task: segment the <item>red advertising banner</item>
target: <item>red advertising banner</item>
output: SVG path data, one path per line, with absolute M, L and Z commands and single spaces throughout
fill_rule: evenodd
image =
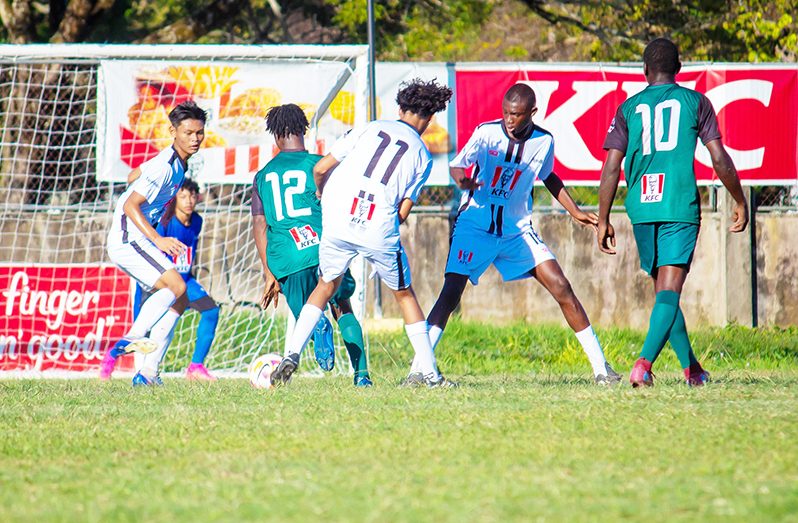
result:
M 89 371 L 99 368 L 100 361 L 107 348 L 124 334 L 131 327 L 130 279 L 126 274 L 112 266 L 70 265 L 2 265 L 0 272 L 0 371 Z M 125 358 L 122 367 L 130 367 L 132 358 Z
M 501 97 L 509 87 L 520 82 L 529 84 L 536 91 L 538 112 L 533 119 L 536 124 L 551 132 L 555 140 L 555 172 L 571 184 L 596 185 L 605 155 L 602 146 L 609 124 L 619 104 L 646 87 L 641 67 L 568 66 L 533 65 L 508 67 L 458 66 L 456 70 L 457 116 L 457 148 L 463 147 L 478 123 L 501 118 Z M 744 183 L 751 185 L 795 183 L 798 179 L 798 66 L 765 67 L 726 65 L 685 66 L 676 79 L 681 84 L 703 93 L 710 99 L 718 116 L 724 143 Z M 696 153 L 696 172 L 700 183 L 709 184 L 716 180 L 707 149 L 699 144 Z

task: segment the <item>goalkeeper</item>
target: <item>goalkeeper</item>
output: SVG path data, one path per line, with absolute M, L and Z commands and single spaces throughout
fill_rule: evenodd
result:
M 318 282 L 319 248 L 322 230 L 321 210 L 312 171 L 321 156 L 309 153 L 305 147 L 304 136 L 309 126 L 305 113 L 295 103 L 274 107 L 267 113 L 266 130 L 273 135 L 279 153 L 256 174 L 252 189 L 253 236 L 264 271 L 265 289 L 260 305 L 266 308 L 271 303 L 278 304 L 278 294 L 282 292 L 295 319 Z M 358 387 L 372 386 L 368 371 L 362 329 L 353 313 L 349 299 L 355 291 L 355 282 L 348 270 L 337 292 L 330 301 L 332 312 L 339 326 L 354 372 L 354 384 Z M 323 315 L 314 343 L 317 361 L 324 370 L 331 370 L 334 363 L 334 350 L 331 341 L 324 342 L 324 331 L 332 332 Z

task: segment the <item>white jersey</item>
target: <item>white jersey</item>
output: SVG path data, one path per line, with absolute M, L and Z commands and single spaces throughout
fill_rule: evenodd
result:
M 141 174 L 127 189 L 120 197 L 116 205 L 111 229 L 108 236 L 108 244 L 128 243 L 146 238 L 144 234 L 130 219 L 124 212 L 123 208 L 130 195 L 135 192 L 147 199 L 141 206 L 141 210 L 146 219 L 155 227 L 165 210 L 180 188 L 185 178 L 185 165 L 173 148 L 169 147 L 140 166 Z
M 535 125 L 529 138 L 521 141 L 508 137 L 501 119 L 480 124 L 463 149 L 450 163 L 450 167 L 468 168 L 475 164 L 472 176 L 484 184 L 480 188 L 463 194 L 455 227 L 460 228 L 470 227 L 500 237 L 510 237 L 524 232 L 531 228 L 530 215 L 532 211 L 532 194 L 536 179 L 545 180 L 553 171 L 554 147 L 552 134 Z
M 398 210 L 401 203 L 406 198 L 415 202 L 431 170 L 431 156 L 415 128 L 401 121 L 389 121 L 379 120 L 353 130 L 334 145 L 330 152 L 339 163 L 324 186 L 322 201 L 323 234 L 374 250 L 395 250 L 400 244 Z

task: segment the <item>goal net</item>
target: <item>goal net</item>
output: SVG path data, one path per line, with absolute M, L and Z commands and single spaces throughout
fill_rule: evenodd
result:
M 197 210 L 205 220 L 194 263 L 194 275 L 221 307 L 220 319 L 206 365 L 218 374 L 242 373 L 255 355 L 283 351 L 288 313 L 286 306 L 264 312 L 257 304 L 263 289 L 262 269 L 251 237 L 250 188 L 255 173 L 275 154 L 275 146 L 265 131 L 264 115 L 274 104 L 297 103 L 312 121 L 306 144 L 312 152 L 322 153 L 353 125 L 367 120 L 367 46 L 225 46 L 1 45 L 0 50 L 0 228 L 2 232 L 0 276 L 0 372 L 56 375 L 66 372 L 95 372 L 105 351 L 132 323 L 131 279 L 110 264 L 104 247 L 115 203 L 125 188 L 128 172 L 171 144 L 167 114 L 175 104 L 192 99 L 207 111 L 206 139 L 200 152 L 189 161 L 189 174 L 203 189 Z M 180 321 L 163 367 L 166 372 L 180 372 L 188 366 L 195 345 L 199 314 L 189 309 Z M 354 271 L 360 285 L 352 302 L 362 317 L 364 267 Z M 336 334 L 338 372 L 349 371 L 344 345 Z M 310 371 L 315 367 L 312 352 L 303 358 L 302 370 Z M 123 371 L 132 369 L 132 355 L 122 362 Z

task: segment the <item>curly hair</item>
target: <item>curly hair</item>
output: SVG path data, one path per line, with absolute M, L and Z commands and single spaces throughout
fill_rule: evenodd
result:
M 185 178 L 180 188 L 188 191 L 193 194 L 200 194 L 200 188 L 197 182 L 190 178 Z
M 266 130 L 277 138 L 285 138 L 291 135 L 300 136 L 304 136 L 309 126 L 309 123 L 303 110 L 297 104 L 286 104 L 284 105 L 272 107 L 267 114 L 266 119 Z
M 440 111 L 444 110 L 452 95 L 452 90 L 448 87 L 438 84 L 436 80 L 424 81 L 418 77 L 410 81 L 400 84 L 400 88 L 397 94 L 396 101 L 402 111 L 408 111 L 416 114 L 424 118 L 429 117 Z
M 679 71 L 680 65 L 678 48 L 673 42 L 666 38 L 661 37 L 652 41 L 646 46 L 643 56 L 643 61 L 651 72 L 670 74 L 674 75 Z
M 192 119 L 201 121 L 204 125 L 206 122 L 207 116 L 205 111 L 198 106 L 194 101 L 187 101 L 177 105 L 169 114 L 168 117 L 172 126 L 175 128 L 179 127 L 180 123 L 186 120 Z

